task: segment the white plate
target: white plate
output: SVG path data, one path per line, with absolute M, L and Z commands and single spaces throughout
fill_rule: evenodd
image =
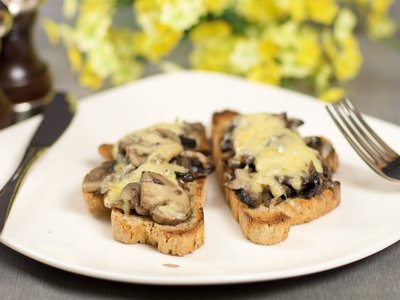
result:
M 32 167 L 19 192 L 1 237 L 4 244 L 34 259 L 58 268 L 85 275 L 119 281 L 152 284 L 214 284 L 259 281 L 291 277 L 326 270 L 356 261 L 381 250 L 400 240 L 400 185 L 386 182 L 370 171 L 347 144 L 326 113 L 323 104 L 309 97 L 277 88 L 251 83 L 241 79 L 208 73 L 184 72 L 147 78 L 136 83 L 95 95 L 81 101 L 76 118 L 62 137 Z M 335 178 L 342 182 L 342 203 L 336 210 L 317 220 L 291 229 L 287 240 L 276 246 L 262 246 L 253 244 L 245 239 L 222 197 L 213 176 L 210 180 L 207 204 L 205 209 L 206 241 L 204 246 L 186 257 L 176 257 L 162 254 L 147 245 L 124 245 L 113 240 L 108 220 L 89 215 L 81 198 L 80 186 L 83 176 L 100 161 L 96 147 L 103 142 L 114 142 L 129 131 L 161 121 L 172 121 L 177 118 L 189 121 L 199 121 L 209 124 L 212 112 L 226 108 L 247 112 L 263 111 L 270 112 L 286 112 L 307 122 L 300 130 L 303 134 L 323 135 L 331 138 L 340 156 L 341 165 Z M 41 118 L 37 117 L 28 121 L 0 132 L 0 186 L 4 184 L 18 163 L 26 146 Z M 400 135 L 400 128 L 376 119 L 368 118 L 372 125 L 395 148 L 400 149 L 400 139 L 392 138 Z

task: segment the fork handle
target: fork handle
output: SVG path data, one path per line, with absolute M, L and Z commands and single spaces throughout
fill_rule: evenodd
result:
M 385 174 L 391 177 L 400 179 L 400 157 L 396 157 L 396 158 L 387 164 L 382 170 Z
M 32 164 L 44 151 L 48 147 L 39 147 L 29 146 L 26 151 L 19 165 L 12 176 L 5 185 L 0 192 L 0 233 L 1 233 L 10 211 L 16 195 L 21 183 L 23 180 L 28 170 Z

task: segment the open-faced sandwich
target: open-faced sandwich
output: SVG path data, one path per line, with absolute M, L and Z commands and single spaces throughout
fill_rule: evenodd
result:
M 212 134 L 213 152 L 217 170 L 217 176 L 233 215 L 238 222 L 244 235 L 254 243 L 270 245 L 278 243 L 286 239 L 291 226 L 308 222 L 321 216 L 335 208 L 340 203 L 340 182 L 332 181 L 331 177 L 338 165 L 338 156 L 330 143 L 325 137 L 312 137 L 302 138 L 295 129 L 303 123 L 299 120 L 289 118 L 284 114 L 271 114 L 263 113 L 244 115 L 231 111 L 224 111 L 213 114 Z
M 85 176 L 82 186 L 83 195 L 89 211 L 95 215 L 107 215 L 111 213 L 111 222 L 113 237 L 118 241 L 129 244 L 138 243 L 145 243 L 155 246 L 160 252 L 182 256 L 193 251 L 204 244 L 204 227 L 203 208 L 205 201 L 206 178 L 214 169 L 208 157 L 210 151 L 203 126 L 198 123 L 175 122 L 159 124 L 128 134 L 114 145 L 101 145 L 99 150 L 105 161 Z

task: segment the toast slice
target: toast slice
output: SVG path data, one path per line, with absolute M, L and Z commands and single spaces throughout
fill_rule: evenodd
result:
M 214 167 L 210 162 L 208 157 L 210 150 L 203 126 L 197 123 L 174 123 L 172 124 L 157 124 L 153 126 L 127 135 L 114 145 L 101 145 L 98 150 L 105 161 L 98 167 L 85 176 L 82 186 L 83 196 L 89 212 L 94 215 L 110 215 L 112 232 L 114 239 L 122 243 L 133 244 L 137 243 L 148 244 L 157 248 L 161 253 L 183 256 L 195 250 L 204 244 L 204 218 L 203 209 L 205 202 L 207 175 L 213 171 Z
M 310 165 L 314 179 L 303 183 L 301 189 L 296 191 L 288 182 L 291 177 L 278 173 L 272 177 L 275 181 L 271 186 L 278 185 L 275 190 L 265 183 L 261 183 L 262 192 L 253 193 L 252 178 L 263 178 L 261 174 L 267 170 L 259 170 L 263 165 L 257 162 L 260 158 L 249 155 L 237 159 L 239 148 L 236 144 L 242 143 L 241 148 L 245 149 L 247 143 L 243 144 L 239 133 L 233 133 L 239 126 L 241 114 L 231 111 L 214 113 L 212 121 L 212 145 L 217 177 L 233 216 L 238 222 L 245 237 L 256 244 L 271 245 L 284 241 L 287 237 L 291 226 L 308 222 L 325 214 L 337 207 L 340 201 L 340 183 L 331 181 L 331 174 L 338 168 L 338 157 L 328 139 L 321 137 L 304 138 L 304 141 L 308 147 L 315 149 L 317 159 L 321 160 L 322 174 L 316 172 L 314 164 Z M 284 114 L 277 117 L 282 119 L 286 127 L 295 127 L 300 124 L 300 120 L 288 119 Z M 258 138 L 257 134 L 263 132 L 262 126 L 254 132 L 250 132 L 247 142 Z M 313 192 L 312 180 L 318 181 L 318 190 Z M 281 195 L 277 192 L 283 186 L 286 192 Z M 305 149 L 307 153 L 313 154 L 313 150 Z M 267 161 L 266 166 L 274 164 Z M 247 128 L 255 128 L 256 124 Z M 288 167 L 292 167 L 289 162 Z M 275 196 L 271 191 L 275 191 Z

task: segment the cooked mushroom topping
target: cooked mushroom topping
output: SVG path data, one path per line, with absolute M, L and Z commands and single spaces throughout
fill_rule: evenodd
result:
M 152 219 L 157 223 L 169 225 L 176 225 L 186 220 L 191 213 L 190 198 L 187 192 L 186 192 L 178 185 L 171 182 L 161 175 L 153 172 L 143 172 L 140 181 L 140 204 L 141 208 L 148 210 Z
M 97 192 L 100 190 L 102 181 L 105 177 L 113 172 L 113 167 L 115 163 L 115 161 L 108 161 L 90 171 L 85 177 L 83 183 L 82 188 L 84 192 Z
M 149 211 L 145 209 L 143 209 L 140 205 L 140 184 L 135 182 L 136 183 L 130 183 L 125 186 L 121 193 L 121 198 L 122 200 L 127 202 L 130 204 L 130 208 L 134 210 L 139 214 L 144 216 L 149 215 Z
M 173 141 L 177 143 L 181 142 L 180 141 L 180 139 L 177 134 L 172 131 L 168 129 L 162 128 L 158 128 L 154 131 L 157 132 L 160 137 L 164 139 L 168 139 Z
M 210 163 L 208 158 L 202 153 L 188 150 L 184 150 L 181 155 L 177 156 L 174 160 L 177 164 L 186 168 L 190 171 L 186 173 L 176 172 L 177 177 L 180 181 L 187 182 L 191 181 L 195 179 L 205 177 L 209 174 L 214 170 L 214 166 Z
M 162 224 L 177 224 L 186 220 L 191 213 L 189 188 L 187 186 L 187 182 L 206 176 L 213 171 L 214 167 L 203 153 L 197 152 L 201 141 L 200 137 L 203 133 L 203 127 L 199 124 L 180 123 L 161 123 L 129 134 L 124 137 L 115 145 L 107 147 L 107 154 L 111 153 L 114 161 L 109 170 L 105 171 L 103 167 L 92 171 L 85 179 L 83 190 L 90 192 L 95 191 L 103 196 L 104 205 L 109 208 L 119 208 L 126 214 L 135 212 L 140 215 L 151 217 L 156 222 Z
M 302 120 L 293 118 L 288 118 L 286 119 L 287 127 L 293 130 L 298 130 L 296 129 L 305 123 Z
M 253 115 L 240 115 L 235 118 L 224 135 L 220 145 L 226 166 L 225 177 L 227 181 L 226 186 L 232 189 L 240 199 L 250 207 L 256 207 L 262 203 L 269 207 L 293 197 L 311 198 L 318 194 L 331 182 L 330 173 L 324 161 L 334 150 L 330 144 L 326 145 L 321 138 L 315 137 L 302 139 L 294 129 L 303 124 L 301 120 L 287 118 L 286 114 L 277 115 L 259 114 Z
M 312 197 L 318 193 L 322 186 L 321 184 L 323 180 L 322 175 L 318 173 L 314 170 L 310 175 L 307 181 L 303 186 L 299 192 L 298 190 L 298 195 L 308 199 Z
M 158 161 L 168 161 L 180 153 L 183 149 L 178 135 L 170 130 L 163 128 L 156 128 L 158 129 L 153 129 L 135 138 L 128 138 L 120 142 L 123 147 L 125 153 L 133 165 L 137 167 L 145 162 L 149 159 L 152 159 Z M 127 142 L 131 140 L 131 143 Z
M 189 137 L 187 137 L 183 135 L 179 135 L 179 137 L 180 141 L 184 148 L 185 149 L 192 148 L 196 148 L 197 144 L 197 142 L 196 140 Z
M 318 151 L 323 159 L 326 159 L 334 150 L 331 144 L 323 141 L 321 138 L 321 137 L 316 136 L 312 136 L 310 137 L 306 137 L 304 138 L 304 142 L 310 147 Z
M 250 185 L 249 181 L 250 175 L 247 169 L 235 169 L 234 172 L 235 178 L 231 181 L 227 183 L 226 182 L 226 186 L 234 190 L 243 189 L 249 190 L 250 189 Z

